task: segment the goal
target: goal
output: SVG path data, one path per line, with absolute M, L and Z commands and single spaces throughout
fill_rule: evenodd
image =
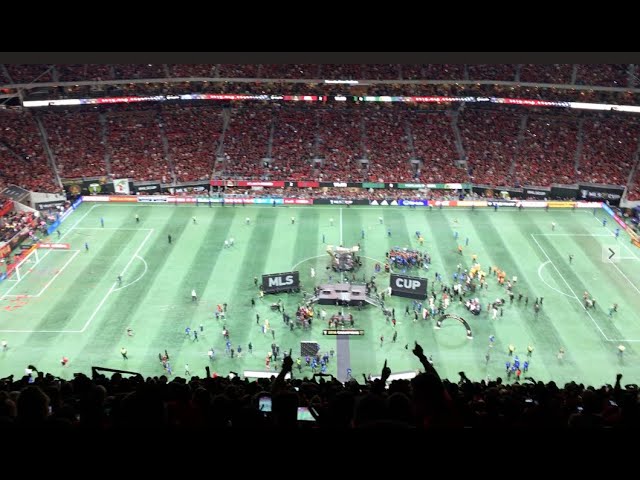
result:
M 36 264 L 40 262 L 41 257 L 39 255 L 37 247 L 33 249 L 17 262 L 15 262 L 7 266 L 7 281 L 12 281 L 17 282 L 21 280 Z

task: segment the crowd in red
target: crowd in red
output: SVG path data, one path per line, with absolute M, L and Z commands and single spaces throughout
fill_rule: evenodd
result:
M 379 108 L 368 104 L 338 108 L 246 105 L 242 108 L 168 105 L 133 106 L 73 111 L 66 110 L 38 112 L 60 178 L 107 176 L 139 180 L 194 181 L 212 178 L 395 182 L 448 183 L 473 183 L 487 185 L 529 185 L 546 186 L 553 183 L 570 184 L 580 182 L 626 185 L 632 167 L 640 133 L 640 121 L 633 116 L 544 110 L 462 108 L 458 110 L 409 109 L 403 106 Z M 5 183 L 15 183 L 31 190 L 47 192 L 59 192 L 34 114 L 7 110 L 0 115 L 0 176 Z
M 469 182 L 490 185 L 513 185 L 588 182 L 625 185 L 633 166 L 640 124 L 633 116 L 583 112 L 577 115 L 561 109 L 482 109 L 473 104 L 412 105 L 363 103 L 352 105 L 333 102 L 316 105 L 227 102 L 202 105 L 148 104 L 37 112 L 43 132 L 33 113 L 4 110 L 0 116 L 0 182 L 46 192 L 59 191 L 55 172 L 60 178 L 105 176 L 128 177 L 136 180 L 189 181 L 224 178 L 342 181 Z M 358 85 L 352 94 L 405 95 L 478 95 L 567 100 L 567 93 L 580 101 L 635 100 L 635 93 L 476 84 L 401 84 L 402 79 L 431 79 L 513 80 L 577 85 L 628 86 L 633 79 L 626 65 L 524 65 L 274 64 L 237 65 L 233 64 L 149 64 L 141 65 L 9 65 L 0 70 L 6 82 L 23 83 L 50 81 L 165 78 L 172 77 L 399 80 L 395 84 Z M 311 83 L 225 82 L 125 84 L 112 87 L 123 93 L 169 93 L 175 88 L 192 91 L 269 94 L 349 93 L 348 86 Z M 631 184 L 631 198 L 638 197 L 638 174 Z M 44 132 L 52 155 L 48 155 L 42 137 Z M 49 165 L 53 158 L 56 172 Z
M 6 184 L 15 184 L 33 191 L 54 192 L 61 190 L 54 181 L 52 174 L 37 125 L 29 111 L 25 113 L 7 110 L 0 115 L 0 176 Z
M 635 201 L 640 200 L 640 168 L 636 168 L 635 174 L 629 187 L 628 192 L 627 199 L 631 201 Z
M 620 87 L 634 87 L 629 83 L 638 81 L 628 74 L 629 65 L 624 64 L 454 64 L 167 64 L 91 64 L 87 65 L 59 64 L 55 65 L 7 64 L 6 69 L 10 77 L 3 80 L 8 83 L 29 83 L 36 82 L 132 79 L 183 78 L 195 77 L 204 78 L 330 79 L 397 80 L 444 80 L 515 81 L 519 77 L 520 82 L 586 85 Z
M 31 225 L 33 218 L 33 213 L 29 212 L 13 212 L 13 211 L 0 218 L 0 243 L 5 242 L 9 240 L 24 228 Z M 2 201 L 0 198 L 0 205 Z
M 116 178 L 134 178 L 138 180 L 172 179 L 170 166 L 163 150 L 160 126 L 161 120 L 156 109 L 146 110 L 139 110 L 114 110 L 107 113 L 107 140 L 110 159 L 111 173 Z

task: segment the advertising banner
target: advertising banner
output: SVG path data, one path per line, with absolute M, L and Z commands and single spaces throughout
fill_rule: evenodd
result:
M 262 275 L 262 290 L 266 293 L 291 292 L 299 290 L 299 271 L 290 272 Z
M 53 208 L 55 208 L 61 205 L 64 205 L 65 201 L 63 200 L 57 200 L 59 201 L 55 201 L 43 202 L 35 203 L 35 208 L 40 211 L 47 210 Z
M 601 208 L 602 206 L 602 202 L 575 202 L 578 209 L 579 208 Z
M 47 235 L 51 235 L 57 229 L 61 223 L 60 219 L 54 222 L 54 223 L 47 226 Z
M 165 191 L 167 191 L 172 194 L 181 194 L 185 193 L 190 194 L 199 194 L 208 193 L 210 188 L 210 184 L 201 182 L 199 183 L 169 187 L 165 187 Z
M 605 203 L 601 203 L 601 206 L 606 213 L 613 217 L 615 215 L 612 209 Z
M 252 198 L 253 204 L 269 204 L 273 205 L 275 203 L 276 205 L 280 205 L 284 203 L 284 202 L 283 198 L 270 198 L 268 197 L 264 198 Z
M 390 286 L 392 290 L 392 295 L 409 298 L 420 299 L 425 299 L 427 295 L 428 279 L 418 277 L 396 274 L 392 273 L 390 279 Z
M 298 199 L 286 198 L 285 197 L 284 202 L 285 205 L 289 204 L 300 205 L 311 205 L 315 202 L 314 201 L 313 199 Z
M 136 197 L 138 203 L 166 203 L 169 199 L 165 196 L 157 195 L 159 196 L 148 196 L 140 195 Z
M 255 181 L 233 180 L 211 180 L 209 184 L 212 186 L 247 187 L 272 187 L 281 188 L 285 186 L 285 181 Z
M 320 186 L 319 182 L 315 181 L 298 181 L 297 183 L 297 187 L 300 188 L 317 188 Z
M 523 197 L 526 198 L 532 197 L 535 198 L 551 198 L 551 188 L 529 188 L 525 187 L 523 190 Z
M 194 198 L 196 204 L 211 204 L 226 203 L 228 199 L 218 197 L 200 196 Z M 245 199 L 244 202 L 248 204 L 251 204 L 251 202 Z M 241 204 L 242 202 L 243 198 L 239 198 Z M 235 203 L 233 202 L 228 202 L 231 203 Z
M 112 195 L 108 197 L 108 201 L 110 202 L 121 203 L 137 203 L 137 197 L 135 196 L 122 196 Z
M 513 201 L 503 200 L 489 200 L 491 201 L 487 201 L 487 205 L 490 207 L 498 206 L 499 207 L 516 207 L 517 203 L 517 202 Z
M 385 183 L 379 183 L 365 182 L 363 183 L 362 184 L 362 188 L 368 189 L 370 188 L 374 189 L 385 188 Z
M 429 205 L 440 207 L 440 206 L 447 207 L 454 207 L 458 206 L 458 201 L 456 200 L 429 200 Z
M 63 186 L 68 196 L 111 194 L 115 193 L 113 182 L 108 179 L 108 177 L 101 177 L 94 180 L 72 179 L 62 180 Z
M 624 187 L 610 187 L 596 186 L 580 184 L 578 190 L 578 198 L 582 200 L 593 200 L 608 201 L 610 204 L 615 206 L 619 205 L 621 198 L 624 192 Z
M 9 213 L 12 209 L 14 204 L 13 205 L 13 200 L 9 199 L 4 202 L 0 208 L 0 217 L 4 216 Z
M 550 190 L 550 198 L 559 200 L 564 199 L 574 199 L 578 198 L 578 190 L 577 186 L 552 186 Z
M 227 197 L 223 198 L 212 198 L 211 201 L 213 203 L 236 204 L 253 205 L 255 199 L 250 197 Z M 208 203 L 208 201 L 202 200 L 202 203 Z
M 473 186 L 472 191 L 477 194 L 490 199 L 499 199 L 522 198 L 524 194 L 522 189 L 518 189 L 505 187 L 495 187 Z
M 85 196 L 81 197 L 84 202 L 108 202 L 110 201 L 110 197 L 108 196 Z
M 362 183 L 344 182 L 320 182 L 320 187 L 337 188 L 362 188 Z
M 549 201 L 547 203 L 550 209 L 551 208 L 573 208 L 576 203 L 577 202 L 569 201 Z
M 125 178 L 126 179 L 114 179 L 113 182 L 114 193 L 117 194 L 129 195 L 131 193 L 129 185 L 129 180 Z
M 487 201 L 466 201 L 462 200 L 464 201 L 457 201 L 457 206 L 460 207 L 486 207 L 487 205 Z
M 197 203 L 197 199 L 196 197 L 186 196 L 169 196 L 168 199 L 168 203 L 178 204 L 181 203 Z
M 429 203 L 428 200 L 409 200 L 399 199 L 398 201 L 398 205 L 403 206 L 428 206 Z
M 523 205 L 522 206 L 522 207 L 529 208 L 543 208 L 547 206 L 549 202 L 543 201 L 528 201 L 525 200 L 517 202 L 517 206 Z
M 370 204 L 369 200 L 365 199 L 346 200 L 344 199 L 333 199 L 321 198 L 319 199 L 314 199 L 313 202 L 314 205 L 368 205 Z
M 451 183 L 437 183 L 433 184 L 426 184 L 426 188 L 433 189 L 458 190 L 463 189 L 469 189 L 473 186 L 471 184 Z
M 619 216 L 614 214 L 613 218 L 626 232 L 628 228 L 628 226 Z
M 38 243 L 36 248 L 44 249 L 65 250 L 71 249 L 70 248 L 70 244 L 66 243 Z
M 157 193 L 161 192 L 161 187 L 160 183 L 146 184 L 148 183 L 136 185 L 134 182 L 133 187 L 133 193 L 141 193 L 146 194 Z

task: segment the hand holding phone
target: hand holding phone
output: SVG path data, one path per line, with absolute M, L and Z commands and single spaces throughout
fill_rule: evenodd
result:
M 259 400 L 258 407 L 259 405 L 259 410 L 264 413 L 267 413 L 272 411 L 272 401 L 271 397 L 265 395 L 260 397 Z
M 316 420 L 308 407 L 298 407 L 297 416 L 297 420 L 300 421 L 306 421 L 315 422 Z

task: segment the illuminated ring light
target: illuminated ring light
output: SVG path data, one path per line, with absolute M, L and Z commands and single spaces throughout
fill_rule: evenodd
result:
M 440 329 L 444 320 L 450 318 L 457 320 L 465 327 L 467 334 L 468 340 L 473 338 L 472 332 L 470 326 L 467 321 L 463 318 L 457 315 L 451 314 L 445 314 L 440 317 L 437 321 L 435 328 Z

